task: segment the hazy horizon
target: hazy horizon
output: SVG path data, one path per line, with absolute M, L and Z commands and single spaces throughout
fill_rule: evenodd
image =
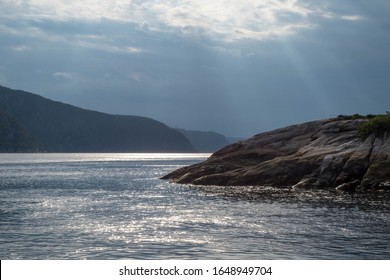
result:
M 215 131 L 227 136 L 248 137 L 259 132 L 291 124 L 342 114 L 354 114 L 383 113 L 389 110 L 390 98 L 390 82 L 388 78 L 390 61 L 390 18 L 390 3 L 384 0 L 364 1 L 307 0 L 219 1 L 140 1 L 136 0 L 98 1 L 62 1 L 36 0 L 14 1 L 5 0 L 0 3 L 0 85 L 27 91 L 83 108 L 114 114 L 135 115 L 153 118 L 170 126 L 192 130 Z

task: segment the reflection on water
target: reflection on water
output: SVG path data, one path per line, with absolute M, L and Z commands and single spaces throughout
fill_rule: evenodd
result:
M 189 154 L 8 154 L 0 158 L 0 258 L 5 259 L 165 259 L 173 258 L 190 259 L 390 259 L 390 214 L 389 197 L 386 193 L 369 195 L 339 194 L 324 191 L 314 192 L 295 192 L 265 188 L 246 187 L 245 192 L 237 192 L 237 188 L 195 187 L 167 183 L 158 178 L 175 169 L 204 159 L 208 155 Z

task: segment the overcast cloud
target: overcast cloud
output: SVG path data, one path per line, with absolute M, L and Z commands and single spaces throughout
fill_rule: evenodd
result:
M 41 0 L 1 0 L 0 8 L 0 84 L 37 93 L 49 98 L 73 104 L 82 107 L 111 113 L 137 115 L 152 117 L 174 127 L 203 130 L 213 130 L 232 136 L 249 136 L 262 131 L 290 124 L 339 114 L 366 113 L 383 113 L 390 108 L 389 50 L 390 42 L 390 2 L 386 0 L 363 1 L 331 0 L 306 1 L 302 0 L 224 1 L 187 0 L 181 1 L 121 0 L 115 1 L 71 0 L 63 1 Z

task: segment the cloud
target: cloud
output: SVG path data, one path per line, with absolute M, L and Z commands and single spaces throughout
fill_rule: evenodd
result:
M 340 16 L 341 19 L 349 21 L 357 21 L 364 20 L 364 17 L 357 15 L 344 15 Z
M 133 54 L 139 54 L 144 52 L 147 50 L 142 49 L 142 48 L 130 46 L 128 45 L 124 42 L 111 43 L 105 42 L 105 40 L 96 41 L 87 37 L 83 39 L 73 40 L 68 40 L 68 43 L 73 45 L 73 46 L 86 48 L 89 49 L 101 50 L 102 51 L 114 53 Z
M 14 51 L 18 52 L 22 52 L 30 50 L 30 47 L 29 47 L 25 45 L 20 45 L 16 46 L 12 46 L 11 49 Z
M 307 16 L 310 12 L 295 1 L 290 0 L 281 2 L 272 0 L 262 1 L 252 1 L 218 0 L 212 1 L 200 0 L 174 1 L 144 1 L 140 5 L 138 1 L 132 4 L 138 12 L 137 14 L 144 20 L 147 19 L 147 25 L 156 27 L 165 32 L 172 31 L 178 31 L 187 35 L 202 35 L 228 42 L 244 39 L 250 39 L 259 40 L 288 35 L 300 29 L 310 28 L 311 26 L 307 20 Z
M 77 78 L 79 76 L 75 73 L 65 72 L 56 72 L 52 74 L 52 77 L 58 80 L 72 80 Z
M 245 1 L 229 0 L 188 0 L 146 1 L 135 0 L 131 1 L 111 0 L 100 1 L 90 0 L 66 0 L 61 1 L 43 0 L 26 0 L 22 1 L 6 0 L 2 5 L 3 11 L 2 16 L 6 18 L 17 18 L 22 20 L 49 21 L 97 21 L 105 20 L 132 23 L 143 29 L 162 32 L 178 32 L 184 35 L 196 38 L 204 36 L 218 41 L 231 42 L 250 39 L 257 40 L 273 39 L 292 35 L 302 30 L 315 28 L 311 17 L 319 16 L 331 18 L 338 17 L 348 20 L 360 20 L 360 15 L 339 15 L 334 12 L 329 12 L 323 7 L 308 5 L 305 1 L 291 0 L 282 1 L 278 0 L 249 0 Z
M 248 0 L 207 0 L 125 0 L 121 1 L 71 0 L 2 0 L 0 4 L 0 51 L 1 55 L 0 82 L 10 87 L 24 89 L 64 102 L 91 109 L 118 114 L 132 114 L 153 117 L 170 125 L 196 129 L 216 130 L 229 135 L 246 135 L 290 123 L 342 113 L 376 113 L 389 104 L 388 66 L 390 61 L 388 48 L 389 40 L 388 0 L 375 0 L 375 5 L 363 0 Z
M 73 0 L 61 0 L 57 1 L 45 0 L 3 0 L 2 6 L 5 16 L 10 16 L 14 13 L 17 12 L 21 19 L 51 20 L 54 19 L 62 21 L 79 19 L 92 20 L 98 20 L 102 18 L 119 19 L 124 16 L 119 12 L 127 5 L 128 1 L 118 1 L 113 0 L 107 1 L 85 0 L 81 1 Z
M 145 78 L 145 74 L 140 72 L 133 72 L 129 74 L 129 77 L 134 80 L 136 81 L 140 81 Z
M 149 45 L 144 42 L 155 35 L 162 40 L 166 38 L 180 37 L 213 50 L 219 50 L 236 55 L 261 51 L 256 45 L 249 51 L 248 42 L 264 42 L 294 37 L 307 31 L 318 29 L 327 20 L 361 21 L 364 17 L 353 10 L 344 9 L 335 10 L 327 1 L 285 0 L 250 0 L 246 1 L 228 0 L 169 0 L 165 1 L 141 0 L 104 0 L 100 1 L 90 0 L 62 0 L 57 1 L 47 0 L 3 0 L 0 11 L 0 33 L 22 38 L 29 38 L 33 41 L 40 40 L 38 48 L 46 42 L 61 45 L 68 48 L 80 48 L 118 54 L 135 55 L 153 52 L 162 45 L 156 40 Z M 22 51 L 22 43 L 17 50 Z

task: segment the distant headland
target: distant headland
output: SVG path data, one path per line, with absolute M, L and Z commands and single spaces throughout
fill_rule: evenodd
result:
M 269 186 L 281 188 L 302 189 L 334 189 L 342 191 L 377 190 L 390 190 L 390 113 L 382 115 L 372 115 L 362 116 L 358 115 L 348 116 L 341 115 L 335 118 L 314 121 L 278 129 L 256 135 L 249 139 L 229 145 L 216 152 L 204 162 L 179 169 L 162 178 L 178 183 L 200 185 L 233 186 Z

